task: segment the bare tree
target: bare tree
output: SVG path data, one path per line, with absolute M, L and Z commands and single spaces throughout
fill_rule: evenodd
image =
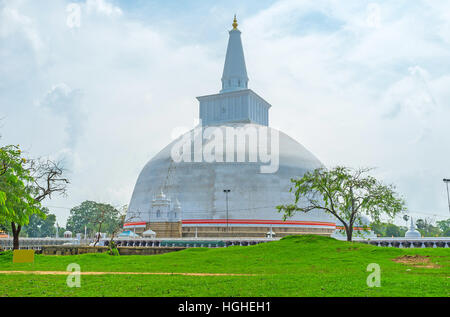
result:
M 33 185 L 35 194 L 34 197 L 35 201 L 40 202 L 46 198 L 50 198 L 54 194 L 65 196 L 67 192 L 67 186 L 70 182 L 69 179 L 63 176 L 66 171 L 61 161 L 53 161 L 49 159 L 43 160 L 38 159 L 36 160 L 31 160 L 29 169 L 34 180 L 34 184 Z

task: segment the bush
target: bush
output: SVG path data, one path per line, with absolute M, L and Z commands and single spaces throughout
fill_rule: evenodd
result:
M 113 256 L 119 256 L 120 254 L 118 249 L 114 247 L 115 248 L 110 248 L 106 253 Z
M 0 256 L 11 256 L 13 255 L 13 251 L 11 250 L 0 250 Z

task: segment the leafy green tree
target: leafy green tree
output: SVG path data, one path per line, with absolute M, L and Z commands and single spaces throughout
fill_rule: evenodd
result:
M 23 228 L 28 237 L 51 237 L 55 236 L 56 232 L 56 226 L 55 228 L 56 221 L 56 217 L 54 214 L 50 214 L 48 208 L 45 207 L 40 210 L 46 215 L 45 219 L 40 217 L 37 215 L 31 215 L 29 221 L 28 225 Z
M 371 228 L 374 233 L 379 237 L 381 237 L 385 236 L 385 227 L 383 223 L 382 222 L 374 223 L 376 222 L 372 223 L 371 224 Z
M 3 232 L 10 235 L 12 234 L 11 229 L 11 224 L 4 219 L 0 221 L 0 232 Z M 0 218 L 2 218 L 1 215 Z
M 379 222 L 377 223 L 373 223 L 372 222 L 371 227 L 375 234 L 380 237 L 404 237 L 405 233 L 407 229 L 404 227 L 394 225 L 396 224 L 390 223 Z
M 282 213 L 284 220 L 292 216 L 297 212 L 309 212 L 313 210 L 322 210 L 336 217 L 344 226 L 348 242 L 352 240 L 354 223 L 358 222 L 362 223 L 361 216 L 366 215 L 373 219 L 374 222 L 380 222 L 380 215 L 386 215 L 392 218 L 397 214 L 405 210 L 405 203 L 395 192 L 395 187 L 392 185 L 384 185 L 373 177 L 367 174 L 371 169 L 363 168 L 354 170 L 346 167 L 339 166 L 330 170 L 323 168 L 318 168 L 313 171 L 305 173 L 301 179 L 290 179 L 294 185 L 291 189 L 295 194 L 295 199 L 294 204 L 290 204 L 277 206 L 277 210 Z
M 416 222 L 417 229 L 421 234 L 422 236 L 427 237 L 433 237 L 440 236 L 441 234 L 439 227 L 434 226 L 430 220 L 426 219 L 418 219 Z
M 80 205 L 75 207 L 70 210 L 70 215 L 68 218 L 66 225 L 67 229 L 75 233 L 84 233 L 85 227 L 87 227 L 87 234 L 91 236 L 100 231 L 105 232 L 110 234 L 114 232 L 121 220 L 119 211 L 111 205 L 90 201 L 85 201 Z
M 27 160 L 21 156 L 21 152 L 19 146 L 9 145 L 0 148 L 0 223 L 10 223 L 13 236 L 13 249 L 19 249 L 19 238 L 23 226 L 29 224 L 29 219 L 33 214 L 43 218 L 46 216 L 40 209 L 42 201 L 47 198 L 51 198 L 52 194 L 58 193 L 64 195 L 66 191 L 66 187 L 69 181 L 63 177 L 64 170 L 59 162 L 38 159 L 34 160 Z
M 386 226 L 385 236 L 388 237 L 404 237 L 406 231 L 400 227 L 395 225 L 396 224 L 388 223 Z
M 11 145 L 0 148 L 0 164 L 1 168 L 0 175 L 0 222 L 3 223 L 7 222 L 11 224 L 11 228 L 13 236 L 13 249 L 19 249 L 19 236 L 23 225 L 28 225 L 29 217 L 34 214 L 44 217 L 46 216 L 40 210 L 40 202 L 35 200 L 33 196 L 34 192 L 33 187 L 29 186 L 34 180 L 29 169 L 26 168 L 26 160 L 21 157 L 21 152 L 18 146 Z
M 440 229 L 442 233 L 442 236 L 447 237 L 449 237 L 450 235 L 450 219 L 446 219 L 448 220 L 437 221 L 437 224 Z

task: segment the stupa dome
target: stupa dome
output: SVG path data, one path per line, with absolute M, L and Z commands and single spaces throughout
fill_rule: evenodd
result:
M 260 173 L 261 166 L 268 164 L 257 162 L 174 162 L 171 156 L 172 150 L 183 136 L 168 145 L 146 164 L 139 176 L 133 193 L 128 212 L 131 217 L 137 221 L 147 221 L 146 215 L 151 211 L 153 193 L 163 191 L 167 196 L 176 197 L 181 202 L 183 219 L 183 223 L 215 223 L 226 220 L 226 204 L 225 189 L 230 189 L 228 205 L 228 219 L 234 223 L 255 224 L 273 220 L 274 224 L 281 222 L 281 215 L 275 210 L 277 205 L 293 202 L 294 196 L 289 190 L 292 184 L 289 179 L 302 176 L 306 172 L 322 166 L 321 162 L 302 145 L 284 133 L 277 130 L 279 137 L 279 165 L 277 173 Z M 330 217 L 319 211 L 295 216 L 288 223 L 295 221 L 315 221 L 334 222 Z M 245 129 L 251 127 L 258 128 L 258 124 L 234 123 L 226 126 Z M 236 146 L 234 153 L 235 157 L 242 154 Z M 244 149 L 245 157 L 249 157 L 249 146 Z M 225 131 L 225 126 L 219 128 Z M 275 129 L 267 128 L 270 132 Z

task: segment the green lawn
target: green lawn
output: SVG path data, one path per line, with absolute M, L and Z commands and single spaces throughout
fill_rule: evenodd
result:
M 0 274 L 0 296 L 450 296 L 450 249 L 439 248 L 405 249 L 375 247 L 364 244 L 339 241 L 330 238 L 315 236 L 297 236 L 286 238 L 280 241 L 261 244 L 257 246 L 220 248 L 215 249 L 197 248 L 162 255 L 146 256 L 122 256 L 116 257 L 103 254 L 87 254 L 75 256 L 49 256 L 37 255 L 34 264 L 13 264 L 11 255 L 0 255 L 0 270 L 65 271 L 68 264 L 77 262 L 83 272 L 184 272 L 207 273 L 249 273 L 255 276 L 199 276 L 159 275 L 111 275 L 81 276 L 81 288 L 68 288 L 65 275 Z M 397 263 L 391 260 L 404 255 L 416 255 L 429 256 L 430 262 L 434 267 L 428 268 Z M 369 273 L 366 269 L 369 263 L 378 263 L 381 268 L 381 287 L 367 287 L 366 280 Z

